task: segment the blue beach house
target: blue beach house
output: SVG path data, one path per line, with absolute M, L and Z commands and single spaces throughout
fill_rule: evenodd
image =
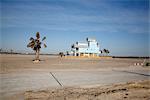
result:
M 85 43 L 81 42 L 76 42 L 76 43 L 72 45 L 71 49 L 73 56 L 87 56 L 90 57 L 88 56 L 96 57 L 94 56 L 99 56 L 100 52 L 100 47 L 97 41 L 96 40 L 96 39 L 91 38 L 87 38 Z

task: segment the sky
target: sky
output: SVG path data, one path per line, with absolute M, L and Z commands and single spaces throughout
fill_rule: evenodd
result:
M 32 49 L 26 47 L 29 41 L 29 37 L 35 37 L 36 32 L 40 32 L 42 37 L 46 36 L 47 38 L 45 42 L 48 47 L 41 49 L 41 53 L 57 53 L 63 51 L 63 52 L 71 50 L 71 45 L 77 41 L 86 42 L 86 37 L 96 38 L 100 45 L 100 50 L 105 48 L 110 51 L 110 55 L 115 56 L 150 56 L 150 44 L 149 37 L 150 39 L 149 28 L 149 0 L 0 0 L 0 11 L 1 9 L 0 18 L 0 48 L 6 49 L 8 50 L 12 49 L 17 52 L 32 52 Z

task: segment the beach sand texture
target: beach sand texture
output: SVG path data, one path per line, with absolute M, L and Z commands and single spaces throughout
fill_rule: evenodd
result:
M 120 100 L 124 99 L 131 100 L 149 100 L 149 82 L 150 74 L 149 76 L 150 69 L 149 67 L 135 66 L 134 63 L 142 63 L 144 59 L 124 59 L 114 58 L 104 59 L 82 58 L 77 58 L 72 59 L 68 58 L 61 58 L 57 56 L 53 56 L 41 55 L 41 63 L 36 63 L 32 62 L 34 55 L 8 55 L 4 54 L 0 56 L 0 64 L 1 86 L 0 84 L 1 89 L 0 91 L 1 95 L 0 99 L 3 100 L 25 100 L 23 99 L 30 100 Z M 61 87 L 52 76 L 50 72 L 59 80 L 62 85 Z

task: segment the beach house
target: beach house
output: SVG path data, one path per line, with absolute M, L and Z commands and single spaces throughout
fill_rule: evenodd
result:
M 71 49 L 73 56 L 87 56 L 90 57 L 88 56 L 96 57 L 94 56 L 99 56 L 100 52 L 100 47 L 97 41 L 95 40 L 97 39 L 88 38 L 87 37 L 86 42 L 82 43 L 84 42 L 77 42 L 71 46 Z

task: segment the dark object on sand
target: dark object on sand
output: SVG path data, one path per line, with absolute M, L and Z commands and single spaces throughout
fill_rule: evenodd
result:
M 150 66 L 150 62 L 146 62 L 145 66 Z

